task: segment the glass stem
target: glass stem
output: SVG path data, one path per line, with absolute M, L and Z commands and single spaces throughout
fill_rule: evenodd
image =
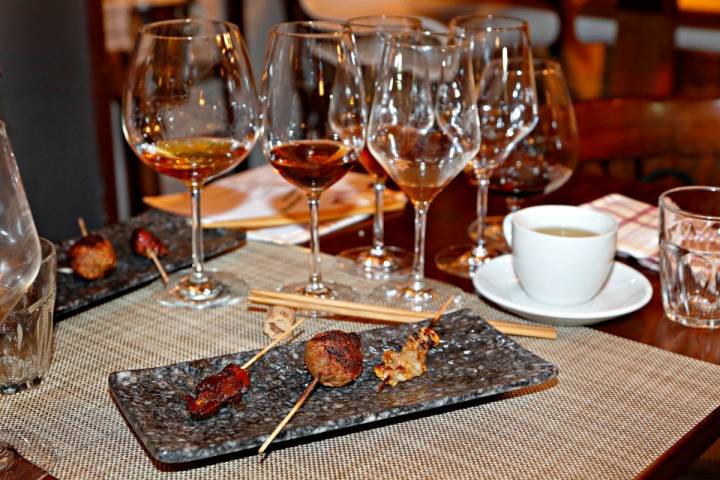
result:
M 373 225 L 373 245 L 370 254 L 376 257 L 380 257 L 385 254 L 384 243 L 384 198 L 385 184 L 381 181 L 374 182 L 375 210 Z
M 521 209 L 522 205 L 522 202 L 520 198 L 514 196 L 510 196 L 506 198 L 506 206 L 509 213 L 513 213 Z
M 208 281 L 203 265 L 204 256 L 203 235 L 200 210 L 201 206 L 200 198 L 202 189 L 202 185 L 194 184 L 191 187 L 192 221 L 192 272 L 190 276 L 191 283 L 200 284 Z
M 322 282 L 320 253 L 319 240 L 319 193 L 308 193 L 307 195 L 310 212 L 310 248 L 311 252 L 310 265 L 310 274 L 308 287 L 310 292 L 317 292 L 325 288 Z
M 476 222 L 477 228 L 477 241 L 472 253 L 474 258 L 479 259 L 484 259 L 487 255 L 487 251 L 484 236 L 486 220 L 488 200 L 488 194 L 490 179 L 486 171 L 481 171 L 476 174 L 476 177 L 478 182 L 477 199 L 477 218 Z
M 415 204 L 415 241 L 412 280 L 411 287 L 414 291 L 418 292 L 424 289 L 425 241 L 427 218 L 427 214 L 429 207 L 429 203 L 425 202 L 419 202 Z

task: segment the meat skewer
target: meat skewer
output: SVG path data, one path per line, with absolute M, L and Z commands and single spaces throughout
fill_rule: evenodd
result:
M 283 419 L 269 436 L 260 448 L 258 453 L 262 456 L 270 444 L 305 402 L 318 383 L 328 387 L 338 387 L 346 385 L 358 378 L 362 372 L 363 355 L 361 350 L 360 337 L 354 333 L 347 333 L 336 330 L 330 330 L 315 335 L 306 345 L 304 357 L 306 368 L 313 378 L 312 382 L 307 386 L 288 414 Z
M 79 218 L 78 223 L 82 237 L 71 246 L 68 252 L 68 256 L 73 272 L 80 277 L 87 280 L 96 280 L 105 276 L 115 268 L 117 261 L 116 253 L 111 243 L 102 236 L 94 234 L 89 234 L 84 219 Z
M 142 227 L 135 228 L 131 235 L 131 246 L 135 254 L 146 257 L 152 260 L 159 273 L 164 284 L 167 287 L 169 283 L 168 275 L 158 258 L 167 254 L 167 248 L 164 243 L 150 232 Z
M 196 420 L 206 419 L 218 413 L 221 408 L 225 405 L 239 401 L 250 386 L 250 377 L 248 370 L 254 363 L 279 343 L 289 337 L 292 333 L 305 319 L 301 319 L 288 330 L 274 340 L 241 366 L 233 363 L 229 364 L 220 372 L 203 379 L 195 388 L 196 396 L 189 395 L 185 396 L 186 407 L 192 418 Z
M 375 366 L 374 373 L 382 380 L 376 391 L 381 392 L 387 385 L 394 386 L 401 382 L 406 381 L 421 375 L 427 371 L 426 356 L 430 349 L 440 343 L 440 338 L 432 327 L 437 324 L 442 315 L 453 301 L 454 297 L 450 296 L 436 312 L 428 327 L 423 327 L 415 334 L 410 335 L 403 346 L 401 351 L 388 350 L 383 353 L 383 359 L 381 364 Z

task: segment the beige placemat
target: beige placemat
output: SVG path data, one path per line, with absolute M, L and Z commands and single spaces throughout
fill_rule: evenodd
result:
M 262 314 L 245 311 L 245 305 L 204 311 L 170 310 L 150 301 L 150 286 L 57 324 L 54 361 L 48 377 L 37 389 L 0 399 L 0 428 L 26 429 L 45 438 L 55 447 L 58 459 L 51 472 L 61 479 L 115 478 L 119 479 L 298 478 L 628 478 L 636 475 L 720 404 L 720 367 L 584 328 L 560 328 L 557 341 L 519 339 L 523 345 L 560 367 L 559 381 L 550 388 L 506 396 L 488 403 L 274 451 L 262 465 L 252 456 L 175 473 L 155 465 L 126 425 L 107 391 L 107 377 L 112 371 L 155 366 L 260 347 L 267 341 L 262 332 Z M 252 243 L 211 263 L 218 268 L 238 272 L 257 288 L 269 288 L 306 276 L 307 253 L 295 248 Z M 306 337 L 329 327 L 362 330 L 369 325 L 316 320 L 306 323 Z M 332 259 L 324 257 L 325 275 L 367 289 L 372 285 L 332 270 Z M 492 318 L 514 319 L 485 305 L 474 294 L 466 297 L 474 310 Z

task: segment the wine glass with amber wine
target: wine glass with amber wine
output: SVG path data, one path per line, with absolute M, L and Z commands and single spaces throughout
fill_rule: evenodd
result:
M 373 221 L 373 232 L 372 245 L 357 247 L 342 251 L 338 255 L 342 260 L 338 263 L 341 269 L 374 280 L 386 280 L 407 275 L 412 261 L 412 253 L 400 247 L 384 245 L 384 196 L 388 174 L 376 160 L 366 145 L 358 157 L 359 162 L 367 172 L 373 183 L 375 210 Z M 362 70 L 365 92 L 366 106 L 372 105 L 383 50 L 388 34 L 420 30 L 422 23 L 415 17 L 383 15 L 352 17 L 348 22 L 356 42 L 359 62 Z
M 143 26 L 139 31 L 131 61 L 123 99 L 123 129 L 128 143 L 141 160 L 159 173 L 181 180 L 190 190 L 192 218 L 192 268 L 188 271 L 172 276 L 170 286 L 157 298 L 161 303 L 171 306 L 202 308 L 237 302 L 247 293 L 248 287 L 244 281 L 227 273 L 209 273 L 203 262 L 203 241 L 200 203 L 202 187 L 211 179 L 231 169 L 244 160 L 253 147 L 260 132 L 259 105 L 245 46 L 237 26 L 224 22 L 196 19 L 187 19 L 153 23 Z
M 311 270 L 308 282 L 298 282 L 284 286 L 282 290 L 322 298 L 352 299 L 356 296 L 354 290 L 347 286 L 323 280 L 321 272 L 318 228 L 320 194 L 342 178 L 356 162 L 363 147 L 366 116 L 362 76 L 351 31 L 347 25 L 334 22 L 291 22 L 275 25 L 270 32 L 262 86 L 263 106 L 263 152 L 277 173 L 306 194 L 310 211 Z
M 451 294 L 440 284 L 431 285 L 424 277 L 424 254 L 427 213 L 432 201 L 463 169 L 480 148 L 480 129 L 472 64 L 466 39 L 429 32 L 411 32 L 391 35 L 384 55 L 370 116 L 367 141 L 371 152 L 415 206 L 415 241 L 413 271 L 409 283 L 383 286 L 375 293 L 389 303 L 414 310 L 433 310 Z

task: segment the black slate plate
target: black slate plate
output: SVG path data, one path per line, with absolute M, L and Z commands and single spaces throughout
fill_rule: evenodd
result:
M 125 222 L 109 225 L 99 230 L 90 232 L 101 234 L 113 243 L 117 256 L 117 268 L 105 278 L 94 281 L 86 281 L 70 273 L 58 273 L 55 320 L 62 319 L 93 305 L 106 301 L 159 278 L 159 274 L 151 260 L 134 254 L 130 246 L 130 235 L 136 227 L 146 228 L 167 244 L 169 252 L 161 261 L 168 272 L 173 272 L 191 265 L 191 228 L 185 218 L 156 210 L 150 210 Z M 224 229 L 205 229 L 204 234 L 205 259 L 219 255 L 242 245 L 245 239 L 245 232 L 240 230 Z M 58 267 L 69 267 L 67 253 L 71 246 L 78 238 L 65 240 L 57 246 L 58 258 Z
M 544 382 L 558 375 L 557 368 L 490 327 L 482 319 L 463 310 L 445 316 L 437 329 L 442 339 L 441 345 L 431 350 L 427 358 L 428 373 L 409 381 L 376 393 L 379 381 L 372 371 L 386 348 L 399 349 L 409 334 L 418 328 L 413 325 L 380 328 L 360 333 L 364 355 L 364 369 L 361 377 L 351 384 L 340 388 L 317 387 L 305 404 L 280 434 L 275 442 L 313 435 L 493 395 Z M 241 364 L 256 352 L 252 351 L 149 369 L 114 372 L 109 377 L 110 391 L 124 417 L 153 457 L 163 463 L 188 462 L 258 447 L 291 408 L 310 380 L 303 363 L 305 342 L 277 347 L 251 368 L 251 387 L 239 406 L 223 408 L 216 417 L 196 422 L 187 414 L 183 399 L 201 379 L 220 370 L 231 361 Z

